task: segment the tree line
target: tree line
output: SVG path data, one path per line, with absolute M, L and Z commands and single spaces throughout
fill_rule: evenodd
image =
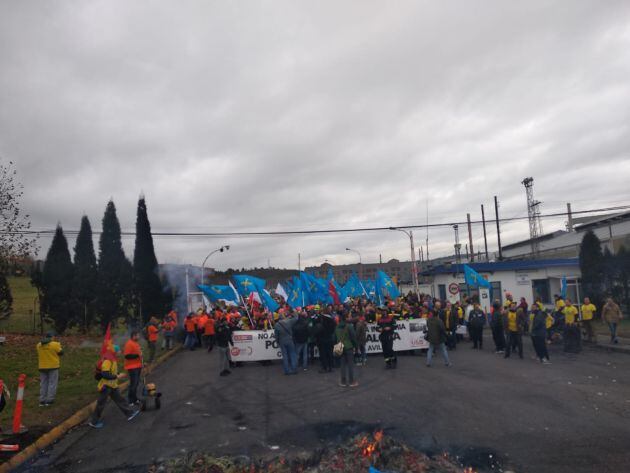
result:
M 598 307 L 602 307 L 605 297 L 612 297 L 629 311 L 630 307 L 630 251 L 622 245 L 615 253 L 611 252 L 607 245 L 602 251 L 601 241 L 593 231 L 589 230 L 584 235 L 580 248 L 579 258 L 581 274 L 581 282 L 583 294 L 590 297 Z
M 100 326 L 102 330 L 122 316 L 131 325 L 145 324 L 153 316 L 160 316 L 172 308 L 173 294 L 166 278 L 160 275 L 144 196 L 140 196 L 137 209 L 135 245 L 133 263 L 126 256 L 122 247 L 121 230 L 114 203 L 111 199 L 107 204 L 102 221 L 102 231 L 99 238 L 98 259 L 94 248 L 91 224 L 87 216 L 82 217 L 72 259 L 62 225 L 58 225 L 42 269 L 35 267 L 32 272 L 32 282 L 40 294 L 42 316 L 54 325 L 56 332 L 61 333 L 75 326 L 85 331 L 94 326 Z

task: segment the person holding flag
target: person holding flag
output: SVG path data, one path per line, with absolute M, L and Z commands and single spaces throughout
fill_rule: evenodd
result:
M 97 371 L 95 377 L 98 381 L 97 389 L 99 394 L 98 395 L 96 406 L 89 422 L 90 426 L 97 429 L 103 428 L 104 424 L 101 419 L 103 411 L 107 402 L 110 397 L 126 417 L 128 421 L 132 420 L 140 413 L 140 409 L 131 409 L 120 393 L 118 386 L 119 380 L 124 379 L 127 375 L 118 372 L 117 353 L 120 352 L 120 348 L 112 343 L 110 328 L 108 325 L 101 353 L 101 357 L 97 365 Z

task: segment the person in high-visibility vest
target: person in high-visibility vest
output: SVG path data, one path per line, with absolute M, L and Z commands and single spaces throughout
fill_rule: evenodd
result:
M 155 317 L 151 317 L 151 318 L 146 328 L 146 333 L 148 342 L 149 356 L 149 363 L 153 362 L 155 355 L 158 338 L 159 330 L 159 322 Z
M 204 326 L 204 339 L 206 347 L 208 352 L 211 352 L 214 346 L 215 330 L 215 322 L 214 317 L 208 316 Z
M 596 311 L 597 310 L 595 305 L 591 303 L 590 299 L 586 297 L 582 306 L 581 307 L 582 317 L 581 322 L 585 330 L 586 330 L 587 340 L 590 343 L 596 343 L 596 336 L 594 332 L 593 325 L 593 318 Z
M 130 338 L 125 344 L 123 351 L 124 361 L 124 368 L 127 372 L 129 376 L 128 401 L 130 405 L 135 405 L 140 403 L 137 397 L 137 391 L 141 377 L 142 365 L 142 351 L 139 342 L 140 337 L 138 331 L 132 331 Z
M 64 354 L 61 344 L 53 339 L 52 333 L 47 333 L 45 337 L 37 344 L 38 364 L 40 376 L 40 388 L 39 407 L 49 406 L 53 404 L 56 394 L 58 384 L 60 364 L 60 356 Z
M 164 342 L 163 347 L 170 351 L 173 347 L 173 341 L 177 324 L 177 314 L 175 311 L 171 311 L 165 318 L 162 324 L 163 333 L 164 337 Z
M 196 327 L 197 327 L 195 319 L 193 317 L 194 314 L 191 312 L 186 318 L 184 322 L 185 335 L 184 348 L 188 348 L 190 351 L 194 351 L 197 342 L 196 337 Z
M 98 363 L 98 382 L 97 389 L 99 393 L 97 400 L 96 407 L 89 422 L 90 426 L 97 429 L 103 428 L 104 424 L 101 418 L 108 398 L 110 397 L 127 418 L 128 422 L 132 420 L 140 413 L 140 409 L 131 409 L 118 390 L 118 381 L 126 377 L 125 373 L 118 373 L 117 354 L 121 349 L 110 342 Z

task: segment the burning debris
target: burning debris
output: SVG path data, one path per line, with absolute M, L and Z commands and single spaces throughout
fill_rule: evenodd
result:
M 255 460 L 245 457 L 215 457 L 198 453 L 193 453 L 150 468 L 148 473 L 294 473 L 329 473 L 334 472 L 345 473 L 376 472 L 385 473 L 478 473 L 471 467 L 463 465 L 453 459 L 446 453 L 432 457 L 412 449 L 404 444 L 384 435 L 381 430 L 369 435 L 360 435 L 337 447 L 315 453 L 309 457 L 291 459 L 284 457 L 277 457 L 271 460 Z

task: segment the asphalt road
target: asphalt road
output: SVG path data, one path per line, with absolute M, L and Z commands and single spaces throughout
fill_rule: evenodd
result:
M 111 404 L 105 412 L 106 427 L 98 432 L 82 425 L 21 471 L 42 472 L 146 471 L 147 464 L 193 450 L 250 456 L 293 455 L 331 445 L 358 432 L 383 428 L 386 433 L 425 451 L 436 453 L 447 450 L 464 462 L 486 471 L 548 472 L 624 472 L 630 464 L 630 356 L 589 349 L 578 355 L 565 355 L 552 350 L 552 365 L 544 366 L 531 359 L 532 350 L 527 339 L 525 359 L 505 359 L 487 350 L 478 353 L 465 342 L 452 355 L 453 366 L 447 369 L 438 356 L 431 368 L 424 367 L 424 356 L 400 356 L 398 370 L 384 370 L 381 357 L 371 356 L 366 367 L 358 368 L 359 388 L 339 388 L 337 374 L 319 374 L 315 368 L 295 376 L 284 376 L 278 361 L 269 367 L 255 363 L 236 369 L 230 377 L 218 377 L 216 353 L 184 352 L 170 359 L 151 378 L 164 394 L 161 411 L 148 411 L 129 424 Z

